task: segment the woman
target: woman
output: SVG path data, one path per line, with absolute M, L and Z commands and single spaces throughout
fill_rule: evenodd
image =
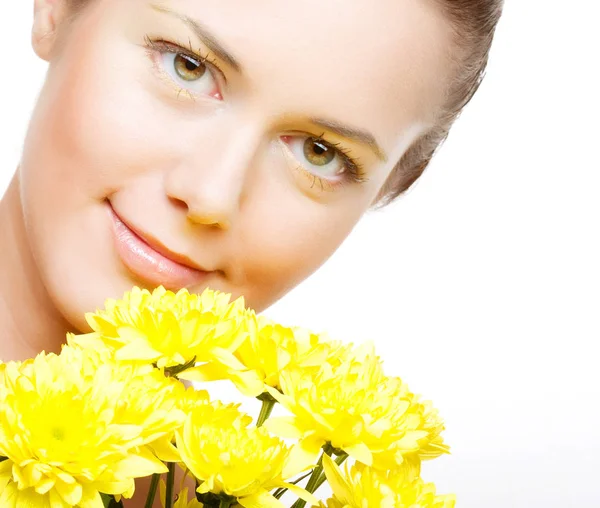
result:
M 245 297 L 249 306 L 262 311 L 313 272 L 335 251 L 367 209 L 396 198 L 420 176 L 454 120 L 480 84 L 502 0 L 395 0 L 327 2 L 152 0 L 35 0 L 33 47 L 39 57 L 49 62 L 49 71 L 30 124 L 19 167 L 0 205 L 0 319 L 4 332 L 0 355 L 5 360 L 30 358 L 41 350 L 58 351 L 67 330 L 85 330 L 83 314 L 136 285 L 200 291 L 207 286 Z

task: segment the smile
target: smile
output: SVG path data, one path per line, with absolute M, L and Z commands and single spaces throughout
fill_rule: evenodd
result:
M 182 288 L 189 288 L 203 283 L 211 272 L 205 271 L 201 269 L 185 256 L 172 252 L 151 236 L 134 229 L 123 220 L 109 203 L 110 214 L 112 219 L 117 253 L 125 266 L 136 278 L 140 279 L 154 288 L 161 285 L 168 289 L 176 291 Z

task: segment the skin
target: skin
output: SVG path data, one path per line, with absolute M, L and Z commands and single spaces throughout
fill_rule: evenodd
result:
M 334 252 L 373 203 L 398 159 L 416 138 L 433 124 L 444 100 L 444 87 L 451 69 L 447 53 L 452 33 L 436 7 L 421 0 L 380 0 L 367 4 L 358 0 L 285 2 L 274 0 L 92 0 L 73 20 L 64 0 L 36 0 L 32 42 L 36 54 L 49 62 L 49 71 L 30 124 L 23 151 L 22 162 L 0 206 L 0 319 L 4 334 L 0 355 L 5 360 L 30 358 L 42 350 L 57 352 L 67 330 L 86 330 L 83 313 L 101 307 L 107 297 L 118 297 L 134 285 L 148 286 L 126 268 L 116 251 L 109 202 L 122 218 L 212 273 L 189 291 L 199 292 L 208 286 L 245 298 L 249 306 L 261 312 L 315 271 Z M 221 69 L 201 85 L 173 79 L 174 67 L 167 55 L 145 47 L 146 35 L 198 50 Z M 362 165 L 362 183 L 335 173 L 345 165 L 311 166 L 302 155 L 303 142 L 312 135 L 337 144 Z M 203 45 L 188 24 L 166 9 L 199 22 L 217 38 L 238 63 L 242 72 Z M 313 117 L 371 132 L 380 152 L 309 121 Z

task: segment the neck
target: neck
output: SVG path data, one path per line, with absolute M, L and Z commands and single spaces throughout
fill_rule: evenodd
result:
M 4 361 L 21 360 L 34 357 L 42 351 L 51 352 L 59 352 L 69 326 L 53 303 L 44 285 L 28 241 L 20 195 L 18 171 L 0 203 L 0 328 L 3 332 L 0 336 L 0 359 Z

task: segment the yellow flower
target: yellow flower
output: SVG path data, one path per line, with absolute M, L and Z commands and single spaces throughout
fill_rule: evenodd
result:
M 293 416 L 274 418 L 267 421 L 267 428 L 277 435 L 300 440 L 300 450 L 314 459 L 322 446 L 328 443 L 337 451 L 342 451 L 363 463 L 381 469 L 393 469 L 403 462 L 404 456 L 417 455 L 426 452 L 429 457 L 448 449 L 440 443 L 441 421 L 432 417 L 428 409 L 416 401 L 415 397 L 400 379 L 385 376 L 380 359 L 375 356 L 372 346 L 351 349 L 343 348 L 338 351 L 339 356 L 330 359 L 322 365 L 317 373 L 296 369 L 284 372 L 281 377 L 281 393 L 269 388 L 269 393 L 291 412 Z
M 176 433 L 177 446 L 186 467 L 201 484 L 197 490 L 199 494 L 211 495 L 230 496 L 232 500 L 245 507 L 267 506 L 271 507 L 284 506 L 268 492 L 275 488 L 284 486 L 311 502 L 315 502 L 314 497 L 294 485 L 287 484 L 284 480 L 307 468 L 289 462 L 290 450 L 280 439 L 270 436 L 264 428 L 248 427 L 252 419 L 231 407 L 207 404 L 195 408 L 188 416 L 182 430 Z
M 175 403 L 176 408 L 176 412 L 186 415 L 196 407 L 210 402 L 209 394 L 204 390 L 199 390 L 191 386 L 186 388 L 184 384 L 180 381 L 170 378 L 172 382 L 170 389 L 172 390 L 171 395 Z M 175 432 L 173 431 L 156 440 L 149 445 L 152 450 L 161 460 L 168 462 L 181 462 L 181 457 L 177 449 L 174 444 L 175 440 Z M 231 405 L 231 411 L 235 410 L 237 416 L 237 406 Z M 185 415 L 180 424 L 177 428 L 181 428 L 185 419 Z
M 441 434 L 445 427 L 437 409 L 435 409 L 430 401 L 421 401 L 418 396 L 413 394 L 412 403 L 415 411 L 419 413 L 422 420 L 422 429 L 428 432 L 427 439 L 422 442 L 418 454 L 421 459 L 428 460 L 436 458 L 443 454 L 449 453 L 450 447 L 445 443 Z
M 51 494 L 47 495 L 42 495 L 37 493 L 32 489 L 19 490 L 16 483 L 9 483 L 5 486 L 1 487 L 4 483 L 0 480 L 0 506 L 5 507 L 17 508 L 24 507 L 47 508 L 53 508 L 51 501 L 56 502 L 56 497 Z M 0 463 L 0 479 L 3 478 L 7 472 L 9 465 L 6 460 L 5 462 Z M 67 506 L 59 498 L 57 506 L 62 508 Z M 102 508 L 102 501 L 99 502 L 98 508 Z
M 102 506 L 99 492 L 130 498 L 134 490 L 134 478 L 165 472 L 167 468 L 150 451 L 145 444 L 173 430 L 182 421 L 174 413 L 166 416 L 163 400 L 150 398 L 149 403 L 159 405 L 155 408 L 172 426 L 157 422 L 150 408 L 143 408 L 143 401 L 133 402 L 133 396 L 141 391 L 135 386 L 146 384 L 154 369 L 138 370 L 112 363 L 102 363 L 94 352 L 65 347 L 60 355 L 42 354 L 29 362 L 7 364 L 4 373 L 4 393 L 0 411 L 0 457 L 8 457 L 0 465 L 0 507 L 38 506 L 95 508 Z
M 208 402 L 209 398 L 207 391 L 187 389 L 183 383 L 174 377 L 168 377 L 150 365 L 115 361 L 114 355 L 108 354 L 106 349 L 100 351 L 63 346 L 60 357 L 67 365 L 72 361 L 76 364 L 82 356 L 85 360 L 84 375 L 95 377 L 99 368 L 104 365 L 111 365 L 113 377 L 124 384 L 119 400 L 115 402 L 115 419 L 121 424 L 140 426 L 140 443 L 148 444 L 164 436 L 174 436 L 174 430 L 182 426 L 185 418 L 186 410 L 196 404 Z
M 145 442 L 149 443 L 152 451 L 162 460 L 168 462 L 180 462 L 180 457 L 174 445 L 174 430 L 182 425 L 186 414 L 196 405 L 209 402 L 209 394 L 204 390 L 198 390 L 193 387 L 187 387 L 175 377 L 166 377 L 162 371 L 155 369 L 149 364 L 133 362 L 118 362 L 120 366 L 120 372 L 127 372 L 134 371 L 144 375 L 144 383 L 130 384 L 120 403 L 121 412 L 120 416 L 123 421 L 129 419 L 135 421 L 141 418 L 145 421 L 144 432 L 145 436 Z M 75 336 L 68 333 L 67 338 L 70 349 L 93 350 L 99 362 L 115 362 L 115 351 L 106 347 L 105 343 L 94 334 Z M 163 432 L 167 427 L 170 432 Z
M 160 368 L 186 365 L 192 361 L 201 362 L 217 359 L 226 364 L 239 367 L 232 353 L 245 338 L 246 310 L 242 298 L 230 303 L 230 295 L 207 289 L 201 295 L 191 294 L 185 289 L 175 293 L 160 287 L 152 292 L 135 287 L 120 300 L 107 300 L 104 310 L 85 315 L 94 333 L 86 339 L 92 341 L 100 339 L 110 348 L 114 349 L 118 360 L 136 361 L 154 363 Z M 80 341 L 86 341 L 85 335 Z
M 187 387 L 181 382 L 177 382 L 177 391 L 175 395 L 177 400 L 177 405 L 186 415 L 193 410 L 196 406 L 208 403 L 211 401 L 208 392 L 205 390 L 200 390 L 191 385 Z
M 195 371 L 199 375 L 191 375 L 195 381 L 211 381 L 229 378 L 244 395 L 255 397 L 266 391 L 265 385 L 280 390 L 280 376 L 283 371 L 290 368 L 315 369 L 325 361 L 330 353 L 331 345 L 321 337 L 304 329 L 285 327 L 264 317 L 251 314 L 248 319 L 250 334 L 235 352 L 235 356 L 243 366 L 243 370 L 234 369 L 216 362 L 204 364 Z M 186 373 L 183 377 L 190 380 L 190 374 Z
M 455 495 L 436 495 L 435 486 L 431 483 L 426 483 L 418 477 L 414 477 L 402 470 L 389 472 L 378 471 L 358 463 L 353 466 L 351 470 L 346 466 L 344 474 L 334 461 L 328 456 L 324 456 L 323 463 L 327 479 L 333 491 L 333 497 L 327 500 L 327 508 L 451 508 L 455 507 Z

